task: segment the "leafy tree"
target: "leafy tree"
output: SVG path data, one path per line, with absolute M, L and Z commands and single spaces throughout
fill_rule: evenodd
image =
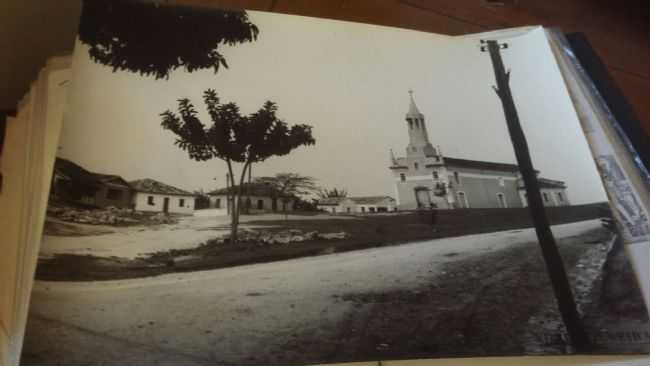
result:
M 247 171 L 253 163 L 260 163 L 273 156 L 285 156 L 297 147 L 316 144 L 312 134 L 312 126 L 300 124 L 289 127 L 287 123 L 277 117 L 277 105 L 269 100 L 258 111 L 247 116 L 242 115 L 234 102 L 222 104 L 214 90 L 208 89 L 204 94 L 203 99 L 211 120 L 211 126 L 205 126 L 200 120 L 192 103 L 187 98 L 178 100 L 178 115 L 168 110 L 162 113 L 162 127 L 173 132 L 176 136 L 175 145 L 187 152 L 190 158 L 197 161 L 205 161 L 215 158 L 225 161 L 229 171 L 230 187 L 237 187 L 232 194 L 231 227 L 231 242 L 237 242 L 237 232 L 244 182 Z M 243 164 L 238 184 L 235 183 L 234 162 Z
M 294 173 L 279 173 L 272 177 L 260 177 L 255 179 L 255 182 L 268 185 L 277 193 L 281 200 L 283 205 L 283 210 L 287 215 L 287 204 L 298 196 L 309 194 L 317 191 L 317 187 L 314 178 L 308 176 L 304 176 Z
M 202 9 L 179 6 L 165 5 L 150 1 L 118 0 L 85 0 L 80 20 L 79 35 L 80 41 L 89 46 L 89 56 L 96 62 L 112 67 L 114 72 L 118 70 L 126 70 L 146 76 L 154 75 L 156 79 L 168 77 L 170 71 L 183 66 L 187 72 L 192 72 L 198 69 L 213 68 L 216 73 L 221 66 L 228 67 L 225 57 L 218 50 L 219 45 L 233 45 L 255 40 L 259 32 L 258 28 L 250 22 L 245 11 Z
M 343 197 L 347 197 L 348 193 L 347 194 L 347 190 L 340 188 L 334 188 L 330 189 L 324 188 L 325 189 L 320 189 L 318 192 L 318 197 L 321 198 Z

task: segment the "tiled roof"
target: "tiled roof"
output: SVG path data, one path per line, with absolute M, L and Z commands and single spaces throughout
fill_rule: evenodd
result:
M 481 169 L 499 170 L 504 171 L 515 172 L 519 172 L 519 167 L 515 164 L 492 162 L 482 161 L 463 159 L 453 158 L 444 156 L 444 160 L 445 164 L 459 167 L 463 167 Z
M 180 195 L 194 195 L 191 193 L 186 191 L 163 183 L 152 179 L 147 178 L 129 182 L 132 187 L 135 191 L 147 193 L 159 194 Z
M 127 182 L 121 177 L 119 175 L 103 174 L 91 172 L 85 169 L 79 165 L 69 160 L 56 157 L 54 169 L 55 171 L 68 177 L 72 180 L 88 185 L 96 186 L 99 184 L 106 184 L 110 183 L 114 185 L 116 184 L 130 189 L 129 183 Z
M 277 189 L 270 185 L 262 183 L 244 183 L 243 188 L 244 195 L 258 196 L 265 197 L 283 197 Z M 208 195 L 224 195 L 228 194 L 229 188 L 219 188 L 208 193 Z M 239 186 L 235 184 L 235 186 L 229 190 L 233 192 L 237 190 Z
M 318 199 L 318 205 L 336 205 L 340 204 L 343 200 L 347 199 L 347 197 L 324 197 L 326 198 L 322 198 Z

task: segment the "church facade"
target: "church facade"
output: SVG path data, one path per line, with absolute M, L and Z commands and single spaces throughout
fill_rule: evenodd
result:
M 430 143 L 424 115 L 418 110 L 411 91 L 410 104 L 405 120 L 410 143 L 406 146 L 406 157 L 396 157 L 390 151 L 390 168 L 395 184 L 396 202 L 398 209 L 407 210 L 422 208 L 454 209 L 459 208 L 506 208 L 525 207 L 527 203 L 525 189 L 518 166 L 513 164 L 463 159 L 444 156 L 439 147 L 435 147 Z M 565 182 L 538 177 L 543 200 L 546 206 L 564 206 L 570 204 L 567 194 L 567 188 Z

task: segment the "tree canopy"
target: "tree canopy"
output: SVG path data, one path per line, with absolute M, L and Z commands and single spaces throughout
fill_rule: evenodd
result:
M 321 198 L 344 197 L 347 197 L 348 194 L 346 189 L 340 188 L 334 188 L 330 189 L 324 188 L 325 189 L 320 189 L 318 192 L 318 197 Z
M 277 105 L 269 100 L 258 111 L 247 116 L 241 114 L 238 106 L 234 102 L 222 104 L 216 92 L 209 88 L 204 94 L 204 101 L 212 123 L 208 128 L 198 119 L 198 113 L 192 103 L 187 98 L 179 100 L 178 109 L 178 115 L 168 110 L 162 113 L 162 127 L 171 131 L 177 136 L 175 144 L 188 153 L 191 159 L 201 161 L 217 158 L 227 161 L 249 164 L 261 162 L 272 156 L 281 156 L 289 154 L 293 149 L 303 145 L 312 145 L 316 142 L 312 135 L 312 127 L 305 124 L 299 124 L 289 127 L 287 123 L 277 117 Z
M 257 183 L 267 184 L 279 193 L 282 198 L 285 199 L 295 196 L 299 196 L 309 194 L 318 190 L 314 178 L 308 176 L 304 176 L 294 173 L 279 173 L 271 177 L 260 177 L 255 179 L 256 184 Z
M 249 115 L 242 115 L 236 103 L 222 104 L 216 92 L 209 88 L 204 94 L 203 98 L 211 123 L 208 127 L 202 123 L 193 104 L 187 98 L 178 100 L 178 114 L 168 110 L 160 114 L 162 118 L 161 127 L 171 131 L 176 135 L 175 144 L 187 153 L 192 160 L 203 161 L 218 158 L 227 162 L 229 187 L 237 187 L 228 201 L 231 214 L 231 242 L 237 242 L 237 230 L 245 177 L 252 164 L 262 162 L 271 157 L 287 155 L 297 147 L 316 144 L 312 134 L 312 127 L 305 124 L 289 125 L 277 117 L 277 105 L 268 100 L 259 110 Z M 287 194 L 298 192 L 297 188 L 306 188 L 305 180 L 300 184 L 295 182 L 284 185 L 281 191 Z M 233 163 L 243 163 L 238 183 L 235 182 Z M 274 184 L 270 180 L 268 184 Z
M 165 5 L 150 1 L 120 0 L 85 0 L 80 20 L 79 37 L 82 42 L 90 47 L 89 55 L 94 61 L 113 68 L 114 72 L 118 70 L 126 70 L 146 76 L 154 75 L 156 79 L 167 78 L 170 72 L 180 67 L 190 72 L 200 69 L 213 68 L 216 73 L 221 66 L 228 68 L 227 60 L 218 50 L 219 45 L 233 45 L 256 40 L 259 30 L 249 19 L 246 11 L 202 9 L 179 6 Z

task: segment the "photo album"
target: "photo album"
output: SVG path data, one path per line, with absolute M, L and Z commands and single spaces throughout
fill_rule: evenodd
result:
M 650 262 L 650 175 L 560 31 L 533 26 L 460 36 L 448 36 L 380 26 L 264 12 L 193 7 L 138 0 L 84 0 L 74 54 L 50 59 L 7 123 L 0 159 L 0 239 L 0 352 L 5 365 L 310 365 L 349 362 L 499 356 L 650 354 L 650 324 L 645 299 L 650 293 L 650 274 L 643 272 Z

